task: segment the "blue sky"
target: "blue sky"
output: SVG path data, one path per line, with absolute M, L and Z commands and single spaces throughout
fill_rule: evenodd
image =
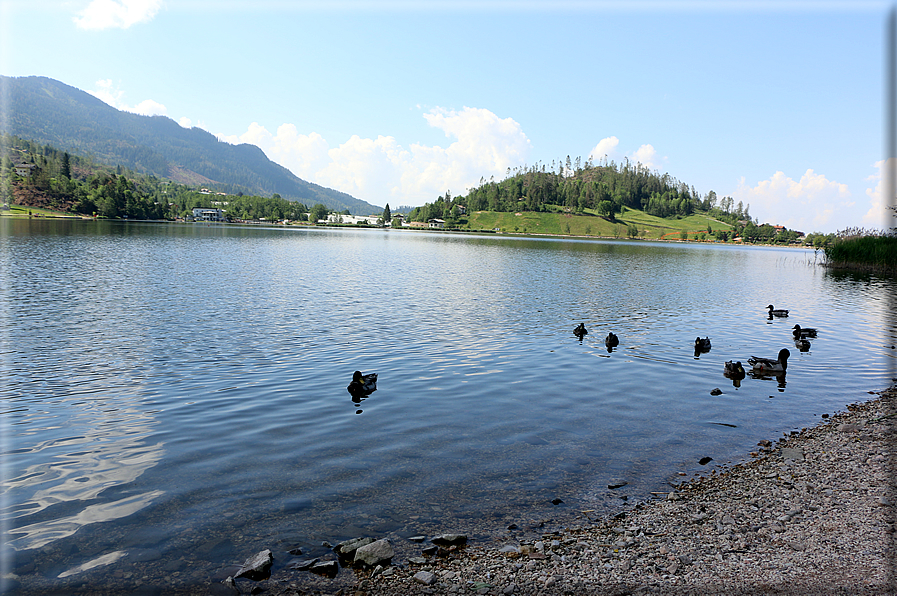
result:
M 338 2 L 154 0 L 0 0 L 0 75 L 47 76 L 92 93 L 117 108 L 145 114 L 163 114 L 187 126 L 198 126 L 229 142 L 250 142 L 303 179 L 346 192 L 378 206 L 421 205 L 449 191 L 457 197 L 484 178 L 503 178 L 509 167 L 589 157 L 637 161 L 695 187 L 702 195 L 711 190 L 749 205 L 752 217 L 806 232 L 831 232 L 851 226 L 883 228 L 882 169 L 885 148 L 884 71 L 886 22 L 891 2 L 602 2 L 598 1 L 462 2 Z

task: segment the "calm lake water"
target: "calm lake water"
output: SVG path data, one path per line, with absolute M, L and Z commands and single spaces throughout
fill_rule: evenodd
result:
M 388 537 L 401 548 L 410 536 L 462 531 L 481 541 L 518 536 L 621 511 L 676 482 L 746 456 L 764 438 L 773 440 L 888 386 L 894 371 L 897 336 L 889 308 L 897 289 L 894 279 L 827 271 L 810 250 L 339 229 L 275 228 L 3 219 L 0 223 L 0 349 L 2 353 L 3 565 L 6 587 L 25 593 L 77 593 L 113 589 L 171 593 L 225 578 L 248 556 L 269 547 L 282 569 L 296 546 L 313 556 L 324 554 L 322 544 L 359 536 Z M 748 377 L 737 387 L 722 375 L 724 361 L 776 355 L 782 347 L 792 352 L 784 379 Z M 378 390 L 357 404 L 346 390 L 354 370 L 379 373 Z M 799 352 L 790 335 L 794 323 L 821 329 L 808 352 Z M 713 350 L 696 358 L 692 345 L 696 336 L 710 336 Z M 765 306 L 791 309 L 788 319 L 767 319 Z M 602 339 L 611 330 L 620 337 L 620 346 L 609 353 Z M 581 342 L 572 331 L 582 321 L 590 332 Z

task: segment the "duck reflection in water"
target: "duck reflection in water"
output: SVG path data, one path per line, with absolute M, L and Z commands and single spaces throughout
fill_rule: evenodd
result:
M 801 352 L 809 352 L 810 348 L 811 348 L 811 344 L 809 340 L 805 338 L 801 338 L 794 340 L 795 347 Z
M 741 381 L 745 378 L 746 374 L 744 369 L 740 361 L 729 361 L 724 364 L 724 376 L 732 380 L 733 386 L 737 388 L 741 386 Z
M 779 391 L 783 392 L 786 386 L 786 371 L 762 371 L 754 369 L 749 374 L 752 379 L 763 380 L 775 380 Z

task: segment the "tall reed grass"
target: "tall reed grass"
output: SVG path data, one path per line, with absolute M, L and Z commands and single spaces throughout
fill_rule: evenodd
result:
M 893 235 L 857 236 L 841 239 L 825 248 L 826 265 L 834 267 L 868 269 L 897 272 L 897 236 Z

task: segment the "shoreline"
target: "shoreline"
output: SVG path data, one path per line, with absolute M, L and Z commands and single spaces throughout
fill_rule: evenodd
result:
M 777 442 L 761 441 L 753 457 L 677 486 L 668 496 L 640 503 L 623 513 L 545 534 L 535 540 L 516 539 L 513 530 L 488 544 L 473 544 L 427 556 L 422 551 L 432 544 L 395 545 L 399 553 L 388 567 L 343 574 L 334 580 L 286 569 L 261 583 L 238 581 L 240 591 L 274 595 L 325 594 L 380 596 L 445 594 L 531 595 L 642 594 L 807 594 L 857 594 L 880 595 L 897 593 L 895 534 L 897 492 L 894 481 L 897 420 L 897 386 L 892 386 L 868 401 L 852 404 L 816 425 L 782 437 Z

